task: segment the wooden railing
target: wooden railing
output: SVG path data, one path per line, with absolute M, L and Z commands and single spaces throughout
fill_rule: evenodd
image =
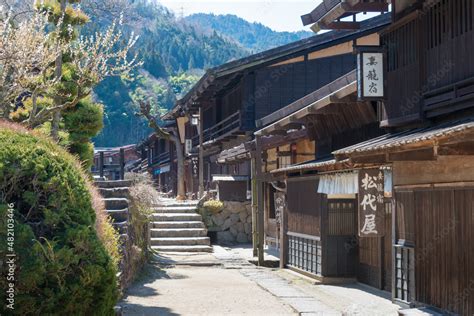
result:
M 233 114 L 229 116 L 225 119 L 217 123 L 213 126 L 203 131 L 203 144 L 212 140 L 216 140 L 230 134 L 236 129 L 240 128 L 241 120 L 241 113 L 242 112 L 238 111 Z M 199 135 L 195 135 L 192 140 L 193 142 L 193 146 L 199 146 Z

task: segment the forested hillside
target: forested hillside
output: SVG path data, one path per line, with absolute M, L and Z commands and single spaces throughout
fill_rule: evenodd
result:
M 128 2 L 124 28 L 127 33 L 133 32 L 140 36 L 135 48 L 138 56 L 143 62 L 143 66 L 127 77 L 106 79 L 95 90 L 95 96 L 105 106 L 104 129 L 95 140 L 95 146 L 117 146 L 139 142 L 147 136 L 150 131 L 142 119 L 135 116 L 137 101 L 147 99 L 158 109 L 165 111 L 173 106 L 174 102 L 194 84 L 207 69 L 248 55 L 252 53 L 285 44 L 309 36 L 306 32 L 293 33 L 283 32 L 276 32 L 260 24 L 251 23 L 232 15 L 220 16 L 200 14 L 181 19 L 155 1 L 141 0 L 120 0 Z M 91 13 L 96 21 L 111 21 L 110 17 L 101 16 L 104 10 L 97 10 Z M 88 25 L 88 32 L 96 31 L 103 26 L 100 22 Z
M 205 30 L 215 31 L 224 36 L 231 38 L 253 52 L 258 52 L 266 50 L 305 38 L 313 35 L 313 33 L 305 31 L 293 32 L 277 32 L 259 23 L 251 23 L 235 15 L 219 15 L 199 13 L 188 16 L 184 19 L 189 23 Z
M 128 8 L 127 16 L 134 18 L 127 22 L 125 26 L 127 32 L 134 32 L 140 36 L 136 46 L 136 53 L 143 62 L 143 66 L 128 77 L 116 78 L 110 78 L 101 83 L 95 90 L 96 97 L 105 105 L 105 126 L 102 132 L 95 140 L 96 146 L 115 146 L 138 142 L 150 132 L 143 120 L 135 116 L 137 100 L 147 99 L 163 111 L 172 107 L 177 97 L 191 87 L 199 78 L 205 69 L 248 55 L 249 51 L 234 42 L 219 35 L 215 32 L 208 33 L 197 31 L 195 26 L 189 25 L 178 19 L 164 7 L 148 1 L 137 1 Z

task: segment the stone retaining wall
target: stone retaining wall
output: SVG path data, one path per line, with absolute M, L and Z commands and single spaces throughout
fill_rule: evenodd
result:
M 224 206 L 222 210 L 216 213 L 210 215 L 209 224 L 211 225 L 210 230 L 217 231 L 217 243 L 247 243 L 252 241 L 252 219 L 251 202 L 231 202 L 223 201 Z

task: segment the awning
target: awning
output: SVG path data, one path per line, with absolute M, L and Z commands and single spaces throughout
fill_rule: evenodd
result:
M 248 146 L 245 142 L 240 145 L 230 149 L 224 150 L 219 154 L 217 158 L 217 162 L 222 164 L 229 163 L 233 163 L 250 159 L 250 147 L 251 145 L 249 141 Z
M 271 174 L 284 173 L 299 172 L 315 170 L 316 171 L 325 171 L 328 169 L 343 169 L 347 167 L 347 161 L 337 161 L 331 158 L 326 158 L 328 159 L 323 159 L 311 161 L 282 168 L 274 170 L 270 172 Z
M 318 113 L 323 114 L 326 107 L 331 104 L 345 98 L 357 92 L 357 83 L 355 69 L 345 75 L 296 101 L 277 111 L 261 119 L 257 122 L 257 126 L 267 126 L 254 133 L 257 135 L 267 135 L 282 127 L 288 126 L 293 122 L 301 120 L 304 117 L 308 115 Z
M 337 160 L 343 160 L 358 155 L 371 154 L 375 154 L 379 152 L 387 152 L 399 150 L 405 150 L 417 148 L 439 146 L 437 153 L 444 153 L 449 151 L 449 144 L 455 142 L 467 142 L 472 141 L 468 137 L 462 138 L 462 136 L 474 132 L 474 117 L 469 117 L 432 126 L 414 129 L 402 132 L 387 134 L 355 145 L 333 152 Z

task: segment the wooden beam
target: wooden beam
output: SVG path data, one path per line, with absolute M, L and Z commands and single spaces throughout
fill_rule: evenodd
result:
M 284 136 L 288 135 L 286 134 L 288 133 L 284 130 L 275 130 L 271 132 L 270 131 L 269 135 Z
M 415 150 L 399 152 L 389 153 L 388 156 L 388 160 L 392 162 L 393 161 L 433 161 L 437 159 L 435 148 L 431 147 L 433 148 L 426 148 Z
M 355 94 L 351 94 L 342 98 L 340 98 L 336 95 L 334 95 L 330 96 L 330 99 L 331 103 L 355 103 L 359 102 L 356 95 Z
M 341 3 L 342 8 L 343 8 L 346 13 L 372 12 L 387 12 L 389 6 L 386 0 L 383 2 L 360 2 L 353 5 L 351 5 L 347 3 Z
M 295 123 L 290 123 L 287 125 L 285 127 L 290 130 L 293 129 L 293 130 L 297 130 L 301 129 L 304 125 L 304 124 L 300 122 L 299 123 L 297 122 L 293 122 Z
M 380 164 L 387 163 L 387 159 L 386 154 L 377 154 L 375 155 L 367 156 L 351 157 L 350 159 L 351 163 L 358 164 Z
M 319 22 L 315 24 L 318 29 L 321 30 L 355 30 L 360 29 L 360 22 L 339 21 L 336 21 L 328 23 Z M 314 26 L 313 25 L 312 30 Z
M 462 156 L 467 155 L 474 155 L 474 142 L 472 141 L 468 141 L 466 142 L 462 142 L 454 144 L 439 145 L 438 150 L 438 155 L 443 156 L 458 155 Z

